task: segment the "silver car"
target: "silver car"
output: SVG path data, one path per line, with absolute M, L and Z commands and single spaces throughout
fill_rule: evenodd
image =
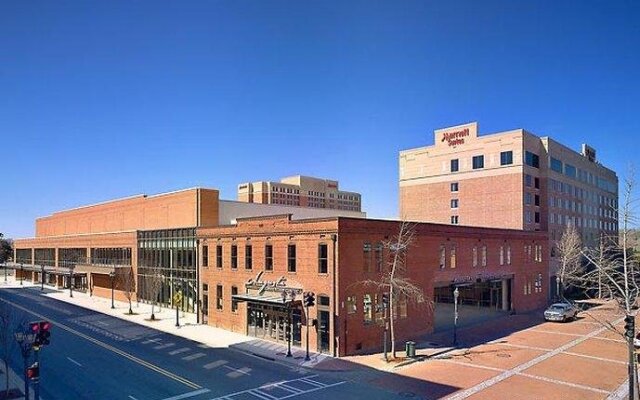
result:
M 554 303 L 545 310 L 544 315 L 545 320 L 550 321 L 560 321 L 564 322 L 576 318 L 578 313 L 578 309 L 574 305 L 567 303 Z

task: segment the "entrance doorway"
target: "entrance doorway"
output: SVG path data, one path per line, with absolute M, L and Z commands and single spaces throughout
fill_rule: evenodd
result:
M 269 305 L 254 303 L 248 303 L 248 318 L 247 335 L 258 338 L 272 341 L 283 344 L 287 343 L 286 335 L 287 325 L 289 322 L 289 313 L 286 307 L 275 305 Z M 300 346 L 301 342 L 301 310 L 296 308 L 291 310 L 292 345 L 296 346 Z
M 328 353 L 330 350 L 330 312 L 326 311 L 318 310 L 318 334 L 319 338 L 318 345 L 318 351 L 321 353 Z

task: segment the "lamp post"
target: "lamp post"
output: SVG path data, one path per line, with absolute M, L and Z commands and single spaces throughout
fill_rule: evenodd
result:
M 15 332 L 14 336 L 19 345 L 23 359 L 24 365 L 23 375 L 25 388 L 24 388 L 25 400 L 29 400 L 29 379 L 27 373 L 29 357 L 31 353 L 34 336 L 33 334 L 27 334 L 23 332 Z
M 69 288 L 70 290 L 70 297 L 73 298 L 73 294 L 74 278 L 74 266 L 72 265 L 69 266 L 70 278 L 69 276 L 70 282 Z
M 115 271 L 111 271 L 110 270 L 109 275 L 111 282 L 111 309 L 115 309 L 114 300 L 114 287 Z
M 456 286 L 453 292 L 454 300 L 454 317 L 453 338 L 453 346 L 457 346 L 458 342 L 457 341 L 457 332 L 458 310 L 458 306 L 459 290 Z
M 23 285 L 23 276 L 24 278 L 23 269 L 23 263 L 20 263 L 20 272 L 21 270 L 20 279 L 20 285 Z
M 559 276 L 556 276 L 556 294 L 557 298 L 561 299 L 560 290 L 561 280 Z
M 288 345 L 286 357 L 292 357 L 291 348 L 292 333 L 291 330 L 291 316 L 292 306 L 296 296 L 295 292 L 292 291 L 288 292 L 285 289 L 282 294 L 283 303 L 287 309 L 288 316 L 287 323 L 285 330 L 285 337 L 287 341 L 287 347 Z
M 179 308 L 180 304 L 182 301 L 182 282 L 181 282 L 179 290 L 175 292 L 173 299 L 176 310 L 176 322 L 175 326 L 178 327 L 180 326 L 179 321 Z
M 44 264 L 42 265 L 41 266 L 41 278 L 40 276 L 41 282 L 41 291 L 43 291 L 44 287 L 44 280 L 45 268 Z
M 388 362 L 388 351 L 387 347 L 388 337 L 388 328 L 389 320 L 388 322 L 387 312 L 389 301 L 389 293 L 382 293 L 382 300 L 383 322 L 384 326 L 383 333 L 383 358 L 385 362 Z

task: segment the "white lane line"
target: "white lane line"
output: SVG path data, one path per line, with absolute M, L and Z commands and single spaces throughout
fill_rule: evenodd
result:
M 309 393 L 328 388 L 337 386 L 346 383 L 346 381 L 342 381 L 340 382 L 335 383 L 331 384 L 328 384 L 322 387 L 316 388 L 311 389 L 304 392 L 304 394 L 305 394 Z M 292 394 L 282 397 L 280 397 L 279 400 L 282 400 L 297 396 L 300 394 Z
M 206 369 L 211 369 L 216 368 L 223 365 L 227 363 L 227 361 L 225 360 L 217 360 L 219 361 L 212 362 L 204 365 L 203 368 Z
M 167 343 L 162 345 L 154 346 L 153 349 L 158 350 L 164 349 L 170 347 L 175 346 L 175 343 Z
M 69 357 L 66 357 L 69 361 L 75 364 L 80 367 L 83 367 L 81 366 L 83 365 L 78 362 L 74 360 Z
M 176 355 L 182 353 L 187 352 L 191 350 L 190 348 L 184 347 L 186 348 L 182 348 L 174 350 L 168 353 L 170 355 Z
M 292 393 L 300 393 L 304 392 L 304 390 L 289 386 L 283 383 L 276 386 L 277 387 L 281 389 L 283 389 Z
M 266 393 L 264 393 L 260 391 L 257 389 L 252 389 L 247 392 L 250 394 L 264 400 L 276 400 L 279 399 L 275 397 Z
M 604 394 L 610 394 L 610 392 L 602 389 L 595 388 L 588 386 L 562 381 L 545 377 L 522 373 L 516 375 L 523 376 L 529 378 L 543 381 L 563 385 L 568 386 L 585 390 L 592 391 Z
M 193 355 L 183 357 L 182 360 L 188 361 L 192 361 L 202 357 L 204 357 L 207 355 L 204 353 L 194 353 L 196 354 L 191 354 Z
M 210 390 L 205 388 L 204 388 L 202 389 L 201 389 L 175 396 L 163 399 L 164 400 L 180 400 L 200 395 L 206 393 L 210 392 Z
M 137 398 L 131 395 L 129 395 L 128 398 L 132 400 L 139 400 Z
M 252 370 L 246 367 L 245 367 L 238 369 L 232 367 L 227 365 L 224 365 L 223 367 L 238 373 L 243 374 L 248 376 L 249 375 L 248 371 Z
M 465 399 L 510 377 L 521 373 L 525 370 L 573 347 L 587 340 L 600 334 L 608 329 L 607 327 L 603 327 L 584 335 L 583 335 L 561 346 L 550 352 L 541 355 L 529 361 L 519 365 L 483 382 L 459 392 L 447 398 L 450 400 L 460 400 Z M 624 319 L 620 317 L 615 323 L 618 323 Z

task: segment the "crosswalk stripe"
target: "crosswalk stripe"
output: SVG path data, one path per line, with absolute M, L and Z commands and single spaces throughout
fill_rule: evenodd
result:
M 175 355 L 189 351 L 190 351 L 190 348 L 184 347 L 186 348 L 182 348 L 174 350 L 168 353 L 170 355 Z
M 192 361 L 199 358 L 206 356 L 206 354 L 202 353 L 195 353 L 195 354 L 188 356 L 182 358 L 182 360 L 188 361 Z

